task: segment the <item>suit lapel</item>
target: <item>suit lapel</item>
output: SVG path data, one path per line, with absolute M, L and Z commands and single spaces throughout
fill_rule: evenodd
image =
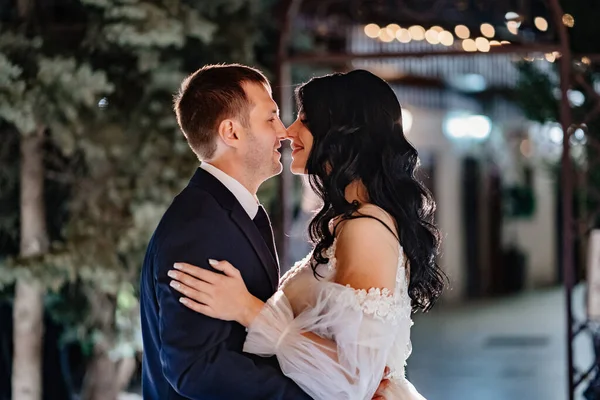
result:
M 260 259 L 263 267 L 268 276 L 274 292 L 277 290 L 279 281 L 279 266 L 268 247 L 258 229 L 243 208 L 239 205 L 232 207 L 231 215 L 232 220 L 238 225 L 249 241 Z
M 191 180 L 190 185 L 198 187 L 211 193 L 222 207 L 228 210 L 233 221 L 237 224 L 249 241 L 259 258 L 272 286 L 273 291 L 277 291 L 279 280 L 279 266 L 278 261 L 274 259 L 268 247 L 258 229 L 232 193 L 216 178 L 209 173 L 199 167 Z

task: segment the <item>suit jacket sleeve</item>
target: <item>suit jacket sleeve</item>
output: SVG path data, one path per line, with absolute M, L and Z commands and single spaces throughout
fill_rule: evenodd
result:
M 156 272 L 156 294 L 159 305 L 159 328 L 162 345 L 160 356 L 164 375 L 172 387 L 181 395 L 190 399 L 311 399 L 295 383 L 283 375 L 281 371 L 267 364 L 258 364 L 253 360 L 240 352 L 227 348 L 226 339 L 237 323 L 213 319 L 188 309 L 179 302 L 180 295 L 169 286 L 170 278 L 166 275 L 175 262 L 186 262 L 208 269 L 207 259 L 227 251 L 223 249 L 229 239 L 216 220 L 204 219 L 187 222 L 181 231 L 171 231 L 161 242 L 155 254 Z M 244 269 L 243 264 L 237 268 Z

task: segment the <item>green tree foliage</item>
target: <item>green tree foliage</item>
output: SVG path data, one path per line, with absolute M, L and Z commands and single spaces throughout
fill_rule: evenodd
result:
M 59 225 L 49 253 L 31 258 L 9 257 L 1 265 L 0 286 L 9 287 L 17 278 L 38 279 L 52 294 L 46 298 L 52 312 L 71 327 L 70 336 L 93 343 L 104 342 L 116 358 L 138 350 L 137 293 L 139 270 L 147 242 L 161 215 L 175 194 L 184 186 L 198 163 L 178 131 L 171 107 L 172 96 L 184 76 L 206 63 L 233 61 L 257 65 L 254 50 L 261 38 L 260 29 L 268 23 L 269 2 L 246 0 L 185 1 L 178 0 L 55 0 L 34 2 L 31 21 L 20 20 L 15 9 L 0 14 L 0 136 L 9 137 L 13 131 L 26 136 L 40 127 L 46 128 L 45 165 L 49 184 L 61 189 L 47 195 L 55 204 L 54 212 L 62 212 L 63 218 L 51 226 Z M 0 173 L 0 181 L 4 188 L 0 200 L 10 204 L 18 179 L 13 153 L 1 155 L 0 164 L 10 167 Z M 0 213 L 0 237 L 14 238 L 18 211 Z

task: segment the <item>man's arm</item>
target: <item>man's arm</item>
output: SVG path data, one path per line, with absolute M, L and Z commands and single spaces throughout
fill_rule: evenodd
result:
M 226 340 L 236 323 L 213 319 L 189 310 L 179 302 L 180 295 L 168 285 L 171 280 L 167 275 L 175 262 L 188 262 L 208 269 L 207 258 L 213 258 L 226 251 L 227 236 L 216 232 L 218 228 L 214 221 L 193 221 L 194 235 L 172 232 L 159 247 L 156 258 L 157 274 L 156 294 L 159 304 L 159 327 L 162 346 L 160 353 L 163 372 L 172 387 L 182 396 L 192 399 L 233 399 L 237 398 L 252 399 L 311 399 L 295 383 L 286 377 L 277 369 L 267 365 L 258 365 L 251 359 L 240 352 L 227 348 Z M 229 249 L 236 248 L 230 244 Z

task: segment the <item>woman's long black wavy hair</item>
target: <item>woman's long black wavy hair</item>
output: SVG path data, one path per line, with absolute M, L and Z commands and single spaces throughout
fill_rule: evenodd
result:
M 437 264 L 440 236 L 434 222 L 435 203 L 430 192 L 415 178 L 415 171 L 419 163 L 417 150 L 405 139 L 402 126 L 401 107 L 395 94 L 387 83 L 368 71 L 356 70 L 348 73 L 340 73 L 314 78 L 296 89 L 296 98 L 302 120 L 313 135 L 313 144 L 307 162 L 306 170 L 309 176 L 310 185 L 323 202 L 323 206 L 310 222 L 309 229 L 310 238 L 315 243 L 314 260 L 320 264 L 329 262 L 323 252 L 333 244 L 334 235 L 329 228 L 330 221 L 335 218 L 350 219 L 360 217 L 358 202 L 348 202 L 345 197 L 345 189 L 351 183 L 358 180 L 366 186 L 369 202 L 382 208 L 393 217 L 398 228 L 399 238 L 410 264 L 409 294 L 412 300 L 413 310 L 429 310 L 441 294 L 447 278 Z M 316 264 L 313 270 L 317 277 Z

